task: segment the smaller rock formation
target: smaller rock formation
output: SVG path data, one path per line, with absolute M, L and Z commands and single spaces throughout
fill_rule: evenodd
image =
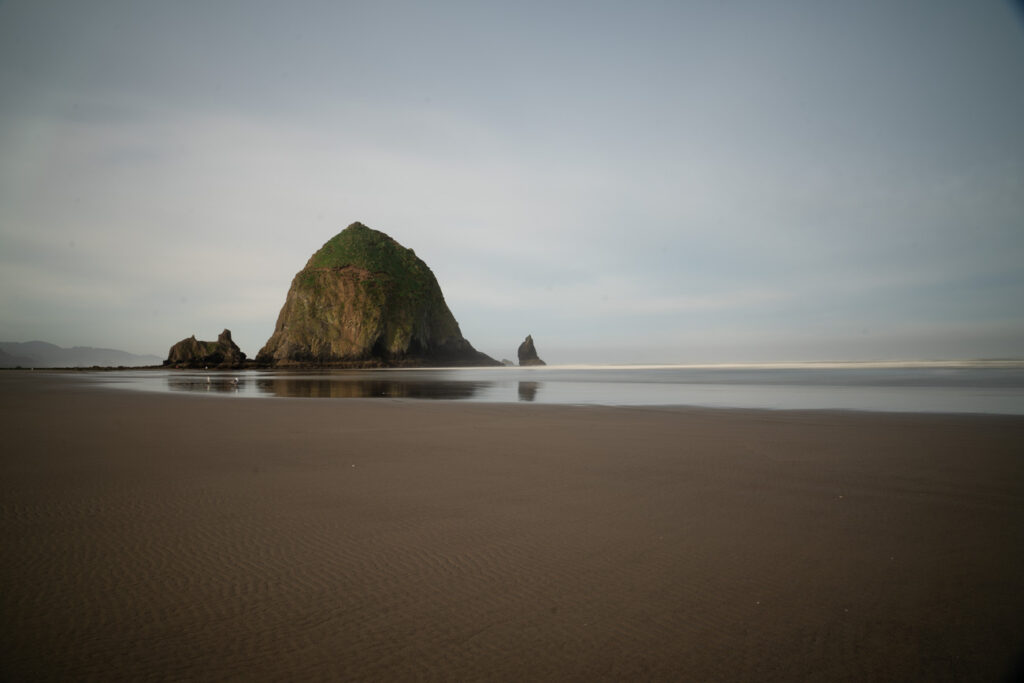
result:
M 226 329 L 219 336 L 217 341 L 199 341 L 194 335 L 175 344 L 170 348 L 168 357 L 162 365 L 178 368 L 239 368 L 243 367 L 246 357 L 239 347 L 232 341 L 230 330 Z
M 547 364 L 539 358 L 531 335 L 528 335 L 524 341 L 519 347 L 517 352 L 520 366 L 540 366 Z

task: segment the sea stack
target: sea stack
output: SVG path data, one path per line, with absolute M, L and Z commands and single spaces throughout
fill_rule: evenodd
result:
M 528 335 L 524 341 L 519 345 L 518 352 L 519 366 L 542 366 L 547 364 L 539 358 L 531 335 Z
M 232 340 L 230 330 L 225 329 L 218 337 L 217 341 L 199 341 L 194 335 L 175 344 L 170 348 L 167 359 L 162 365 L 180 368 L 215 367 L 222 368 L 239 368 L 244 365 L 246 356 Z
M 326 365 L 346 367 L 375 367 L 429 365 L 496 366 L 498 362 L 475 349 L 463 336 L 429 267 L 412 251 L 385 234 L 356 222 L 325 243 L 294 277 L 271 337 L 257 355 L 257 363 L 276 366 Z

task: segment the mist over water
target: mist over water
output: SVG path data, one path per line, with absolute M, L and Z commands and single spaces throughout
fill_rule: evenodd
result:
M 1024 414 L 1024 363 L 947 363 L 807 364 L 796 363 L 783 365 L 547 367 L 525 368 L 343 370 L 335 371 L 130 371 L 90 376 L 91 380 L 123 389 L 241 397 L 440 400 L 500 403 L 572 404 L 622 406 L 687 406 L 780 409 L 828 409 L 897 412 Z

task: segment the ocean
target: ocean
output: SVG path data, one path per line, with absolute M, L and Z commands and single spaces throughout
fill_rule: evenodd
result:
M 1024 414 L 1024 361 L 979 361 L 969 362 L 861 363 L 800 363 L 707 365 L 566 366 L 485 368 L 288 371 L 273 370 L 229 371 L 133 370 L 79 375 L 115 388 L 149 391 L 194 393 L 221 396 L 311 398 L 369 398 L 626 406 L 687 406 L 768 409 L 825 409 L 894 412 Z

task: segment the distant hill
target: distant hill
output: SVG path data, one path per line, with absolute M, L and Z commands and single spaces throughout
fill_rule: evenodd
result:
M 0 367 L 88 367 L 97 366 L 106 367 L 160 365 L 162 360 L 159 356 L 133 354 L 128 352 L 114 349 L 86 347 L 63 348 L 43 341 L 31 341 L 29 342 L 0 342 Z
M 29 367 L 35 364 L 33 359 L 25 357 L 12 355 L 0 348 L 0 367 Z

